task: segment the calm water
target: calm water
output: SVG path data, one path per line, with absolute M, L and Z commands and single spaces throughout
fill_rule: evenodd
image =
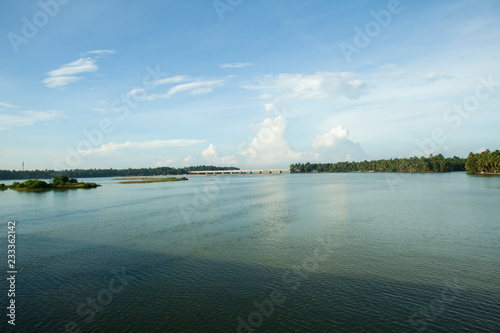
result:
M 97 189 L 39 193 L 0 191 L 1 247 L 7 253 L 7 220 L 17 220 L 16 332 L 425 332 L 500 332 L 500 177 L 474 177 L 461 173 L 400 175 L 372 174 L 325 174 L 218 177 L 192 177 L 186 182 L 146 184 L 119 184 L 110 178 L 92 179 L 104 186 Z M 10 331 L 4 310 L 0 331 Z M 8 303 L 3 283 L 2 308 Z

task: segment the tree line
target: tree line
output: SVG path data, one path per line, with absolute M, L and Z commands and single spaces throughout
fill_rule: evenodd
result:
M 354 162 L 322 163 L 298 163 L 290 165 L 290 173 L 325 172 L 401 172 L 408 173 L 431 172 L 442 172 L 465 171 L 466 159 L 455 156 L 451 158 L 445 158 L 440 154 L 433 156 L 432 154 L 428 157 L 417 157 L 375 160 L 370 161 Z
M 494 152 L 490 152 L 490 150 L 486 150 L 482 152 L 475 154 L 471 152 L 467 159 L 466 166 L 465 166 L 468 173 L 471 174 L 485 173 L 496 174 L 500 173 L 500 150 L 495 150 Z
M 58 171 L 52 170 L 33 170 L 27 171 L 5 170 L 0 170 L 0 180 L 27 179 L 50 179 L 57 176 L 65 175 L 71 178 L 83 178 L 106 177 L 148 176 L 171 175 L 176 175 L 187 174 L 191 171 L 199 171 L 238 170 L 240 168 L 232 167 L 225 167 L 200 165 L 181 168 L 165 167 L 148 168 L 108 169 L 78 169 Z

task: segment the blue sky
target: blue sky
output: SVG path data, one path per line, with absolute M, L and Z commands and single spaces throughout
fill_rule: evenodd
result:
M 468 152 L 499 148 L 500 96 L 500 1 L 395 1 L 204 1 L 98 1 L 42 0 L 42 1 L 0 1 L 0 169 L 20 169 L 23 160 L 27 169 L 114 168 L 198 165 L 202 164 L 233 165 L 243 168 L 287 167 L 296 162 L 332 162 L 436 154 L 466 156 Z

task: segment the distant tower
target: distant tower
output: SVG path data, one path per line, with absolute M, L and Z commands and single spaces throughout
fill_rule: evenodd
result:
M 22 163 L 22 171 L 24 171 L 24 160 Z

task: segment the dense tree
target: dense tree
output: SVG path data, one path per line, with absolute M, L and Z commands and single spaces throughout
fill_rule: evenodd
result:
M 431 155 L 427 158 L 423 157 L 399 158 L 387 160 L 379 160 L 355 162 L 321 163 L 311 163 L 307 162 L 306 164 L 298 163 L 290 165 L 290 172 L 294 173 L 311 172 L 407 172 L 411 173 L 420 172 L 440 172 L 465 171 L 465 159 L 454 156 L 453 158 L 445 158 L 440 154 L 435 156 Z
M 500 152 L 498 149 L 491 153 L 488 149 L 480 153 L 475 154 L 471 152 L 468 157 L 465 167 L 469 174 L 486 173 L 500 173 Z

